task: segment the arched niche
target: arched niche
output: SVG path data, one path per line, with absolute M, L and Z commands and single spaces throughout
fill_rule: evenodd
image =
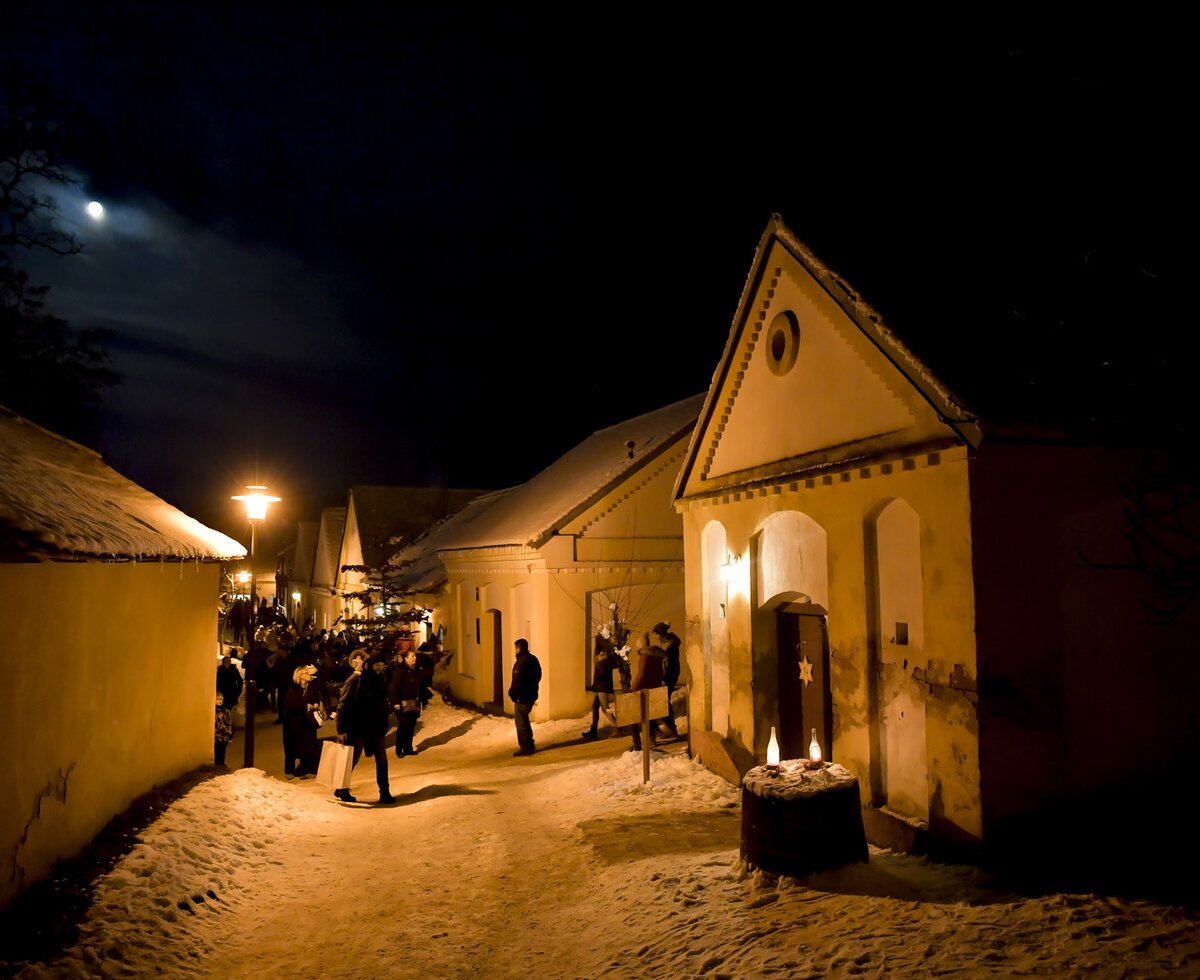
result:
M 915 667 L 926 665 L 920 516 L 907 501 L 897 498 L 885 502 L 868 522 L 866 538 L 872 551 L 869 556 L 875 594 L 872 691 L 875 702 L 872 713 L 879 729 L 872 739 L 880 758 L 871 768 L 878 776 L 883 802 L 891 809 L 907 817 L 927 821 L 929 812 L 929 786 L 925 691 L 912 675 Z
M 761 526 L 758 533 L 757 566 L 757 596 L 760 607 L 773 608 L 784 602 L 806 602 L 823 610 L 828 608 L 828 577 L 827 536 L 825 530 L 807 515 L 796 511 L 785 511 L 770 516 Z
M 724 572 L 728 557 L 727 533 L 720 521 L 710 521 L 701 532 L 702 584 L 704 602 L 703 631 L 704 659 L 704 711 L 703 724 L 706 729 L 725 735 L 728 731 L 729 697 L 729 647 L 727 622 L 728 604 L 728 585 Z

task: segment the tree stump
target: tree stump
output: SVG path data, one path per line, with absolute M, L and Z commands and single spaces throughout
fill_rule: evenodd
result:
M 790 759 L 773 771 L 762 765 L 747 771 L 742 782 L 741 857 L 750 865 L 773 873 L 800 876 L 868 860 L 868 849 L 865 835 L 857 780 L 844 766 L 828 763 L 817 769 L 807 769 L 803 761 Z

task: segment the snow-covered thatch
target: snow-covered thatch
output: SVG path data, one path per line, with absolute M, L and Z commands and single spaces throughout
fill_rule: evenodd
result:
M 0 554 L 13 561 L 46 558 L 173 559 L 228 559 L 245 557 L 245 548 L 233 539 L 197 521 L 110 468 L 98 454 L 0 407 Z

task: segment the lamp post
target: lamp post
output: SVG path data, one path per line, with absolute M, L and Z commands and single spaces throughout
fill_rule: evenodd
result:
M 243 767 L 252 769 L 254 761 L 254 733 L 257 708 L 257 692 L 255 676 L 257 653 L 255 646 L 256 593 L 254 560 L 256 548 L 257 524 L 266 519 L 267 507 L 271 503 L 280 501 L 280 497 L 266 494 L 267 486 L 247 485 L 247 494 L 235 495 L 230 498 L 244 503 L 251 532 L 250 559 L 250 631 L 248 643 L 248 653 L 253 652 L 255 656 L 244 658 L 249 661 L 245 679 L 246 717 Z

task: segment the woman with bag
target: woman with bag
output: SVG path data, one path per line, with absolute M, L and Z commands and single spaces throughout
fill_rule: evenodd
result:
M 384 661 L 380 658 L 368 658 L 365 650 L 357 649 L 349 656 L 353 672 L 346 680 L 340 694 L 337 715 L 337 729 L 344 742 L 353 746 L 352 770 L 363 752 L 374 759 L 380 804 L 394 803 L 389 787 L 385 742 L 389 715 Z M 334 790 L 334 796 L 345 802 L 357 802 L 348 789 Z
M 423 674 L 418 665 L 417 651 L 409 645 L 401 662 L 396 665 L 389 688 L 389 702 L 397 716 L 397 729 L 395 751 L 397 758 L 418 754 L 413 745 L 413 737 L 422 706 Z

